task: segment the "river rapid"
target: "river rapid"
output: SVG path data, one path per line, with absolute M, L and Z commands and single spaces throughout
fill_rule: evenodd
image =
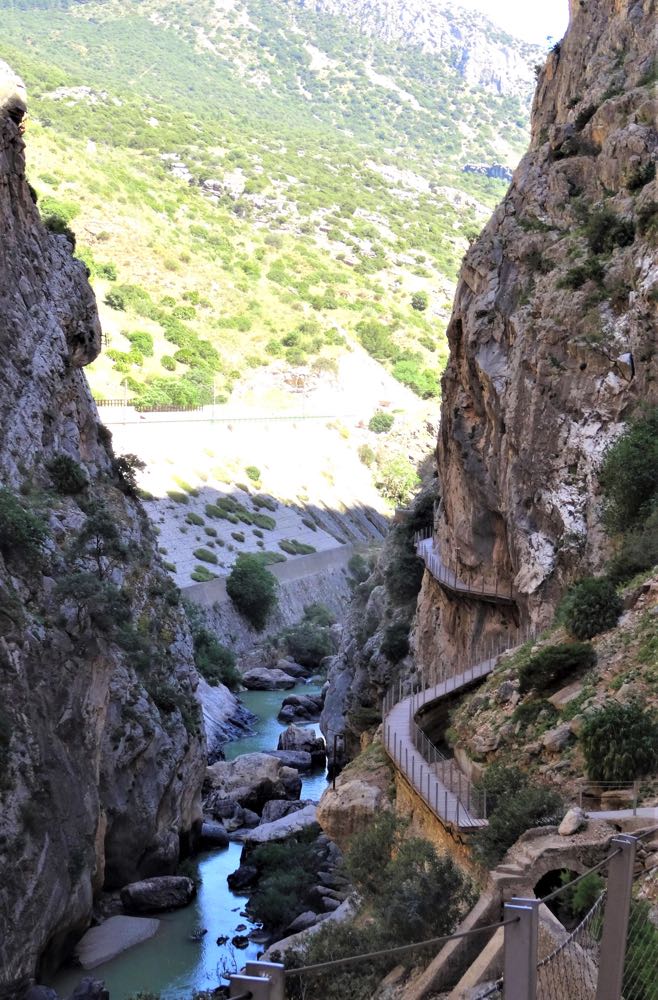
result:
M 83 977 L 88 975 L 104 980 L 112 1000 L 129 1000 L 140 992 L 158 995 L 164 1000 L 190 1000 L 195 990 L 209 989 L 221 985 L 223 976 L 241 968 L 246 960 L 255 958 L 265 945 L 251 941 L 246 949 L 233 949 L 230 939 L 237 934 L 249 934 L 255 925 L 242 914 L 248 896 L 232 893 L 227 886 L 227 876 L 239 867 L 242 843 L 231 841 L 228 848 L 201 853 L 193 862 L 202 881 L 194 903 L 182 909 L 159 915 L 160 925 L 154 937 L 88 972 L 72 967 L 60 970 L 49 983 L 63 997 L 68 996 Z M 252 733 L 226 745 L 223 750 L 228 761 L 242 754 L 276 749 L 279 734 L 287 727 L 276 720 L 283 697 L 291 693 L 317 694 L 320 685 L 301 684 L 291 692 L 248 691 L 239 696 L 246 707 L 258 717 Z M 326 772 L 316 772 L 303 776 L 301 799 L 318 800 L 326 786 Z M 190 933 L 200 926 L 208 930 L 199 943 L 189 940 Z M 217 945 L 217 938 L 229 938 L 225 945 Z M 319 733 L 317 723 L 308 727 Z

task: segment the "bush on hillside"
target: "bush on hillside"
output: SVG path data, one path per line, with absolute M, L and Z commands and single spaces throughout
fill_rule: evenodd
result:
M 218 641 L 214 635 L 206 628 L 197 624 L 192 629 L 194 648 L 194 659 L 197 670 L 207 681 L 212 686 L 223 684 L 233 691 L 238 690 L 241 684 L 241 676 L 236 667 L 236 658 L 232 651 Z
M 88 477 L 82 467 L 70 456 L 64 453 L 60 453 L 48 464 L 48 471 L 54 486 L 58 493 L 65 495 L 74 495 L 79 493 L 89 485 Z
M 647 519 L 643 527 L 624 535 L 618 550 L 608 563 L 606 576 L 615 585 L 628 581 L 637 574 L 651 569 L 658 564 L 658 508 Z
M 494 764 L 487 769 L 479 785 L 480 789 L 486 792 L 490 811 L 488 826 L 477 831 L 473 838 L 474 855 L 488 868 L 495 867 L 515 841 L 528 829 L 558 822 L 562 818 L 564 805 L 561 798 L 555 791 L 529 782 L 527 776 L 518 769 Z
M 368 578 L 371 571 L 367 562 L 363 556 L 359 553 L 354 553 L 348 561 L 348 569 L 352 582 L 356 585 L 365 582 Z
M 377 484 L 383 495 L 396 505 L 403 506 L 408 503 L 420 483 L 420 479 L 416 469 L 405 455 L 400 454 L 386 461 L 380 468 Z
M 411 543 L 403 531 L 398 531 L 389 564 L 386 568 L 385 575 L 385 584 L 388 594 L 395 603 L 405 603 L 416 598 L 421 586 L 424 572 L 424 565 L 417 555 Z
M 641 526 L 658 503 L 658 405 L 646 410 L 637 418 L 629 422 L 623 434 L 606 450 L 599 472 L 599 480 L 604 496 L 603 516 L 607 530 L 611 532 L 625 532 Z
M 336 621 L 335 615 L 323 604 L 319 602 L 315 602 L 304 607 L 304 620 L 313 624 L 324 627 L 328 627 L 334 624 Z
M 368 426 L 369 430 L 375 433 L 384 433 L 389 431 L 392 427 L 395 419 L 393 415 L 379 410 L 371 417 Z
M 324 657 L 331 655 L 334 649 L 330 634 L 324 628 L 309 621 L 305 621 L 285 631 L 284 636 L 288 652 L 301 665 L 313 668 L 317 668 Z
M 304 898 L 317 880 L 318 853 L 313 844 L 307 842 L 301 839 L 289 839 L 284 843 L 262 844 L 249 855 L 249 863 L 253 863 L 262 873 L 257 888 L 250 898 L 247 907 L 250 916 L 272 930 L 282 930 L 303 910 Z
M 609 782 L 634 780 L 658 769 L 658 718 L 655 713 L 641 708 L 637 703 L 623 704 L 611 702 L 586 720 L 581 736 L 581 742 L 586 762 L 588 775 L 592 780 Z
M 560 613 L 567 628 L 575 637 L 581 640 L 590 639 L 594 636 L 615 626 L 623 609 L 623 604 L 612 583 L 607 578 L 587 578 L 574 586 L 568 593 L 562 604 Z
M 127 453 L 115 457 L 113 461 L 113 469 L 117 478 L 119 489 L 126 495 L 134 497 L 139 496 L 139 490 L 137 480 L 138 473 L 143 471 L 146 467 L 146 463 L 136 455 L 131 453 Z
M 524 664 L 519 671 L 519 689 L 522 695 L 531 689 L 542 691 L 563 681 L 575 673 L 592 668 L 596 662 L 596 653 L 591 644 L 581 642 L 550 646 L 543 649 Z
M 240 555 L 227 579 L 227 592 L 239 612 L 258 630 L 263 630 L 269 616 L 277 604 L 277 582 L 274 576 L 266 570 L 259 555 L 245 553 Z
M 420 291 L 412 295 L 411 304 L 413 309 L 417 311 L 422 312 L 428 308 L 429 300 L 426 292 Z
M 258 467 L 253 466 L 249 466 L 245 468 L 246 474 L 251 481 L 256 482 L 261 479 L 261 473 Z
M 381 651 L 393 664 L 397 663 L 407 655 L 409 651 L 409 625 L 403 622 L 399 622 L 391 625 L 386 628 L 383 640 L 381 646 Z
M 5 558 L 21 559 L 30 565 L 38 561 L 45 541 L 47 532 L 45 523 L 40 517 L 23 507 L 11 491 L 4 487 L 0 489 L 0 551 Z

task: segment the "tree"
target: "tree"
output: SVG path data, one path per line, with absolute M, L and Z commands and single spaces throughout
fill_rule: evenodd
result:
M 263 629 L 270 614 L 278 603 L 277 591 L 278 587 L 277 579 L 263 566 L 261 559 L 255 554 L 244 553 L 239 556 L 227 580 L 227 593 L 238 610 L 259 631 Z
M 427 293 L 422 291 L 413 294 L 411 301 L 412 308 L 417 311 L 421 312 L 425 311 L 428 307 L 429 302 Z
M 630 781 L 656 770 L 658 763 L 658 719 L 655 714 L 635 703 L 625 704 L 610 702 L 586 721 L 581 734 L 581 741 L 590 779 L 598 781 Z
M 599 479 L 604 495 L 603 515 L 606 528 L 611 532 L 623 532 L 639 525 L 648 517 L 658 498 L 658 406 L 647 410 L 638 418 L 630 422 L 621 437 L 606 450 L 599 473 Z

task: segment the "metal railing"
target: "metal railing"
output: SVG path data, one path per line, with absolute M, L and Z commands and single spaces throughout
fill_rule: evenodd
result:
M 486 581 L 484 576 L 474 579 L 464 580 L 464 567 L 458 570 L 456 565 L 449 567 L 444 563 L 434 540 L 432 528 L 425 528 L 415 533 L 414 542 L 418 556 L 422 559 L 434 579 L 442 586 L 456 594 L 493 603 L 506 604 L 516 603 L 517 597 L 512 582 L 503 583 L 497 576 L 492 584 Z
M 315 982 L 324 975 L 335 977 L 339 971 L 381 962 L 387 967 L 408 955 L 431 947 L 435 954 L 445 945 L 456 940 L 486 935 L 488 940 L 500 929 L 504 929 L 503 976 L 477 994 L 479 1000 L 498 997 L 502 1000 L 622 1000 L 653 1000 L 654 993 L 647 993 L 647 983 L 652 990 L 658 978 L 658 935 L 648 919 L 648 907 L 633 903 L 633 882 L 648 875 L 647 871 L 633 877 L 637 845 L 658 832 L 657 827 L 632 836 L 613 837 L 608 855 L 596 865 L 543 898 L 513 898 L 504 904 L 503 919 L 498 922 L 422 941 L 355 955 L 346 955 L 324 962 L 287 968 L 282 963 L 248 962 L 243 972 L 230 977 L 229 997 L 240 1000 L 250 996 L 255 1000 L 285 1000 L 285 981 L 294 980 L 298 988 L 307 978 Z M 539 961 L 539 908 L 572 891 L 579 882 L 607 869 L 607 883 L 579 924 Z
M 486 825 L 488 804 L 486 794 L 475 786 L 463 773 L 453 758 L 448 757 L 431 742 L 416 721 L 417 714 L 434 703 L 486 678 L 494 668 L 498 656 L 538 636 L 540 632 L 529 627 L 510 636 L 488 639 L 480 643 L 473 655 L 475 661 L 463 668 L 458 661 L 441 661 L 440 678 L 436 678 L 436 671 L 424 671 L 411 684 L 400 679 L 389 688 L 383 698 L 382 713 L 384 721 L 384 746 L 396 766 L 441 822 L 462 829 L 472 829 Z

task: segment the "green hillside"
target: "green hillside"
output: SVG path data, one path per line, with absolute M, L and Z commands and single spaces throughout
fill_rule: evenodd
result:
M 358 342 L 420 396 L 434 396 L 447 351 L 444 334 L 452 286 L 464 251 L 506 186 L 500 181 L 461 172 L 468 161 L 514 163 L 525 144 L 526 111 L 519 98 L 494 96 L 468 88 L 446 60 L 413 49 L 393 48 L 355 32 L 339 19 L 300 10 L 282 0 L 244 0 L 219 12 L 207 2 L 23 3 L 1 2 L 0 55 L 24 76 L 30 97 L 29 174 L 48 225 L 77 239 L 77 253 L 88 263 L 102 307 L 107 349 L 89 372 L 94 389 L 109 398 L 129 393 L 145 403 L 191 404 L 225 398 L 249 369 L 274 363 L 331 372 L 338 354 Z

